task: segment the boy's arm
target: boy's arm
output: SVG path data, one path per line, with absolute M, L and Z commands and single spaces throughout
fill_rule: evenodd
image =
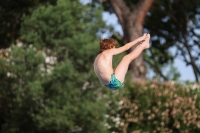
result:
M 138 38 L 131 42 L 130 42 L 125 45 L 121 47 L 112 49 L 111 51 L 112 55 L 120 54 L 121 53 L 129 49 L 133 46 L 139 42 L 144 40 L 147 34 L 145 33 L 144 35 Z

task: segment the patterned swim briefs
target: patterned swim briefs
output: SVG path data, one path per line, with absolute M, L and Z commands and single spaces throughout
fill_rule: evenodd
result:
M 120 88 L 122 85 L 123 87 L 123 83 L 122 83 L 115 77 L 114 72 L 111 76 L 111 79 L 109 84 L 108 85 L 104 85 L 107 87 L 111 89 L 112 90 L 116 90 Z

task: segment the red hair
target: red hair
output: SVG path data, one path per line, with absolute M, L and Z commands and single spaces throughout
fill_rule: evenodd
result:
M 104 39 L 99 41 L 100 49 L 99 53 L 103 52 L 105 50 L 110 49 L 117 46 L 116 42 L 112 39 Z

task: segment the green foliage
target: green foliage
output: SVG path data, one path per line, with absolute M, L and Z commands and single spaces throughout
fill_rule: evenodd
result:
M 23 14 L 30 14 L 40 5 L 46 5 L 47 3 L 51 4 L 55 4 L 57 0 L 18 0 L 9 0 L 5 1 L 0 1 L 0 30 L 0 40 L 1 44 L 0 48 L 5 48 L 9 47 L 11 43 L 15 43 L 16 39 L 19 37 L 19 33 L 21 28 L 21 22 L 22 22 L 21 18 Z
M 189 133 L 194 132 L 200 132 L 200 117 L 199 119 L 200 112 L 199 110 L 200 106 L 199 102 L 200 102 L 200 84 L 193 84 L 192 86 L 188 86 L 178 85 L 170 83 L 164 83 L 150 82 L 143 85 L 135 83 L 128 85 L 124 89 L 129 89 L 124 96 L 118 96 L 122 98 L 116 102 L 118 103 L 113 107 L 117 110 L 113 113 L 111 113 L 114 108 L 110 108 L 109 112 L 110 112 L 107 116 L 107 128 L 112 132 L 143 132 L 152 133 L 163 132 L 172 133 L 185 132 Z M 112 101 L 110 104 L 114 104 Z
M 6 58 L 1 58 L 1 68 L 0 75 L 2 75 L 0 81 L 0 98 L 2 103 L 0 103 L 1 109 L 1 132 L 7 133 L 16 132 L 33 132 L 37 125 L 31 117 L 31 111 L 38 110 L 40 101 L 41 101 L 42 89 L 43 89 L 41 85 L 45 77 L 42 77 L 43 71 L 41 71 L 41 65 L 44 64 L 44 58 L 41 52 L 37 52 L 36 49 L 29 47 L 25 49 L 25 47 L 18 47 L 14 46 L 2 52 L 6 54 Z
M 103 98 L 103 94 L 108 92 L 101 92 L 101 88 L 98 80 L 93 71 L 93 61 L 98 50 L 97 32 L 100 33 L 100 29 L 104 27 L 104 24 L 101 18 L 101 9 L 96 9 L 81 5 L 78 1 L 73 1 L 59 0 L 55 6 L 49 5 L 40 7 L 30 16 L 23 16 L 24 21 L 21 32 L 21 39 L 23 43 L 19 42 L 16 46 L 14 45 L 7 49 L 0 52 L 0 107 L 0 132 L 5 133 L 60 133 L 65 133 L 69 131 L 81 128 L 82 132 L 93 133 L 105 133 L 104 126 L 105 102 Z
M 199 67 L 199 59 L 200 52 L 195 49 L 200 49 L 199 38 L 199 33 L 195 31 L 199 30 L 199 11 L 200 1 L 193 0 L 189 1 L 172 0 L 164 0 L 162 1 L 156 0 L 153 5 L 148 15 L 144 24 L 145 30 L 150 32 L 151 36 L 152 48 L 155 50 L 149 49 L 151 53 L 146 60 L 150 60 L 156 62 L 156 66 L 158 64 L 164 65 L 171 61 L 173 62 L 175 58 L 179 58 L 183 60 L 186 66 L 190 65 L 192 67 L 196 81 L 197 83 L 200 74 Z M 154 65 L 151 66 L 155 67 Z
M 101 19 L 101 10 L 97 9 L 98 8 L 93 9 L 86 6 L 77 7 L 81 3 L 73 1 L 74 2 L 68 1 L 58 1 L 57 6 L 53 6 L 49 5 L 48 8 L 44 7 L 40 7 L 29 19 L 25 19 L 24 24 L 22 31 L 22 39 L 25 39 L 27 43 L 32 44 L 40 49 L 49 49 L 57 52 L 57 57 L 56 55 L 58 61 L 62 60 L 67 57 L 71 59 L 75 64 L 76 69 L 81 71 L 87 69 L 91 67 L 87 65 L 95 58 L 93 57 L 97 54 L 93 51 L 97 51 L 97 42 L 99 41 L 94 38 L 97 34 L 98 30 L 104 27 L 103 21 L 99 19 Z

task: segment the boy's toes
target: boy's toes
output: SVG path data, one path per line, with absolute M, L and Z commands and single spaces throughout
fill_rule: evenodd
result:
M 146 37 L 147 35 L 147 33 L 144 33 L 143 36 Z
M 149 33 L 147 34 L 145 39 L 150 39 L 150 34 Z

